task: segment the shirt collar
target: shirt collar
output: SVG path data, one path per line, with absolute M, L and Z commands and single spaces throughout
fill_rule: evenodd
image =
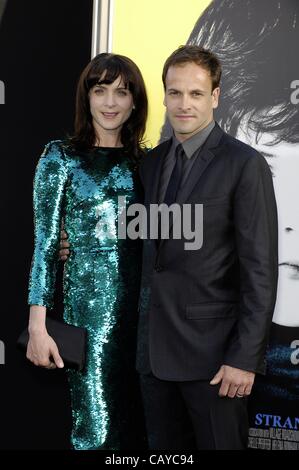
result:
M 215 126 L 215 122 L 213 119 L 206 127 L 202 129 L 197 133 L 182 143 L 183 148 L 186 155 L 189 160 L 197 150 L 202 147 L 202 146 Z M 174 134 L 173 136 L 173 144 L 175 149 L 180 143 L 175 136 Z

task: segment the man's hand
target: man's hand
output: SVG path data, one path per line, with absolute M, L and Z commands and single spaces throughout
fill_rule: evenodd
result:
M 67 240 L 68 239 L 67 234 L 63 228 L 62 228 L 61 232 L 60 245 L 59 255 L 59 259 L 63 261 L 67 260 L 68 257 L 70 253 L 69 249 L 70 245 Z
M 222 365 L 221 367 L 210 383 L 211 385 L 215 385 L 221 382 L 221 386 L 219 392 L 219 396 L 223 397 L 227 396 L 231 398 L 238 397 L 238 398 L 250 395 L 254 381 L 255 377 L 255 373 L 243 370 L 226 365 Z

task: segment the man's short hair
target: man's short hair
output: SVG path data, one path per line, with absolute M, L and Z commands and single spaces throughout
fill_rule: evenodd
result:
M 182 45 L 169 56 L 164 65 L 162 76 L 163 85 L 166 90 L 166 77 L 168 70 L 171 66 L 181 66 L 188 63 L 194 63 L 200 66 L 209 72 L 211 78 L 212 84 L 212 91 L 219 86 L 220 81 L 221 77 L 221 65 L 216 55 L 209 50 L 195 45 Z

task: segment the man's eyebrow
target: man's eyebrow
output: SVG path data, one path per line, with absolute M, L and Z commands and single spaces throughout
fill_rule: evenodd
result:
M 203 93 L 206 91 L 199 89 L 193 89 L 189 91 L 191 92 L 189 93 L 198 92 Z M 172 87 L 173 88 L 168 88 L 167 91 L 181 91 L 177 89 Z
M 259 151 L 259 153 L 263 156 L 267 158 L 276 158 L 276 155 L 263 151 Z

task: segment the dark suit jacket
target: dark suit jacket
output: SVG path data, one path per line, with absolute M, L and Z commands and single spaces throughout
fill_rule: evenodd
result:
M 137 357 L 137 370 L 141 373 L 151 372 L 160 379 L 178 381 L 209 379 L 214 375 L 222 364 L 260 373 L 265 373 L 265 353 L 276 296 L 278 271 L 277 224 L 277 212 L 271 173 L 266 161 L 257 151 L 227 134 L 216 124 L 197 158 L 181 193 L 179 204 L 203 204 L 203 247 L 196 251 L 188 251 L 184 249 L 185 238 L 162 240 L 160 244 L 148 239 L 144 241 L 142 284 L 139 306 L 140 314 L 139 319 Z M 157 202 L 159 180 L 164 157 L 169 149 L 170 141 L 165 141 L 146 155 L 139 169 L 145 192 L 145 206 Z

